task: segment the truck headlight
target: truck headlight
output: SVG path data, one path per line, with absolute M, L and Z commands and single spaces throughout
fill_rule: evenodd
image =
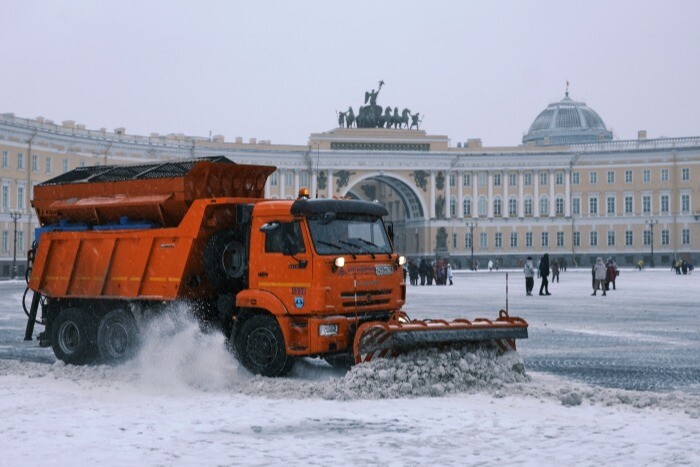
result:
M 399 256 L 398 259 L 398 265 L 401 266 L 405 265 L 406 263 L 406 257 L 404 256 Z
M 338 333 L 338 324 L 320 324 L 319 327 L 319 336 L 330 336 L 337 335 Z
M 345 264 L 345 258 L 343 257 L 336 257 L 334 261 L 334 266 L 337 268 L 343 268 Z

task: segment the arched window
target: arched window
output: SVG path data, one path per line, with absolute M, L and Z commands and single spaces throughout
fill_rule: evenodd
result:
M 509 198 L 508 204 L 508 208 L 509 216 L 513 217 L 517 216 L 517 199 L 514 195 Z
M 465 197 L 463 201 L 463 212 L 465 217 L 471 217 L 472 215 L 472 207 L 471 198 L 469 197 Z
M 494 199 L 494 203 L 493 210 L 494 217 L 501 217 L 502 215 L 502 200 L 500 196 L 496 196 Z
M 524 200 L 524 215 L 527 216 L 532 216 L 533 214 L 533 201 L 531 197 L 532 196 L 527 195 Z
M 549 209 L 548 211 L 549 203 L 547 195 L 543 195 L 540 199 L 540 205 L 539 203 L 540 209 L 540 216 L 545 216 L 549 214 Z
M 487 214 L 487 201 L 486 197 L 482 195 L 482 196 L 479 197 L 478 202 L 478 212 L 479 216 L 486 216 Z

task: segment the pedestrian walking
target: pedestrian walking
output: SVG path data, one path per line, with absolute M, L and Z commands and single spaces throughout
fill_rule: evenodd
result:
M 616 290 L 616 286 L 615 282 L 617 274 L 617 267 L 615 262 L 612 257 L 608 257 L 606 264 L 605 291 L 610 290 L 610 284 L 612 284 L 613 290 Z
M 553 283 L 556 281 L 558 284 L 559 280 L 559 275 L 560 269 L 559 264 L 556 258 L 554 258 L 551 263 L 551 268 L 552 278 L 551 282 Z
M 489 271 L 492 271 L 493 266 L 493 262 L 494 261 L 490 260 L 488 262 L 488 267 Z
M 527 257 L 523 270 L 525 280 L 526 296 L 532 296 L 532 292 L 534 285 L 534 278 L 535 272 L 532 257 Z
M 548 296 L 552 294 L 548 290 L 548 277 L 550 274 L 550 269 L 549 256 L 546 252 L 542 257 L 539 264 L 539 274 L 541 278 L 541 284 L 539 292 L 539 295 L 546 295 Z
M 593 293 L 590 295 L 595 296 L 598 288 L 601 288 L 603 292 L 602 295 L 606 297 L 606 291 L 604 286 L 604 282 L 606 277 L 606 267 L 601 257 L 597 257 L 596 262 L 593 267 L 592 270 L 594 277 Z
M 453 285 L 453 276 L 452 267 L 450 263 L 448 262 L 446 269 L 447 275 L 447 280 L 449 281 L 449 285 Z

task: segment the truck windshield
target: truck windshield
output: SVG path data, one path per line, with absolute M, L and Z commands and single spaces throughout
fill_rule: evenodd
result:
M 315 249 L 319 255 L 336 255 L 345 253 L 354 255 L 363 254 L 391 254 L 391 246 L 381 218 L 357 215 L 343 215 L 339 214 L 331 219 L 325 218 L 308 218 L 309 228 Z

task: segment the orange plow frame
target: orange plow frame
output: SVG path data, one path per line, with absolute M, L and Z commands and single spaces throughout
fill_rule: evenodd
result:
M 502 351 L 515 350 L 515 338 L 527 338 L 528 322 L 518 317 L 509 317 L 507 310 L 500 310 L 497 320 L 477 318 L 472 321 L 465 319 L 457 319 L 450 322 L 443 320 L 409 320 L 405 313 L 397 312 L 386 322 L 370 322 L 362 324 L 356 332 L 353 347 L 353 352 L 356 363 L 369 362 L 374 358 L 396 356 L 399 352 L 420 348 L 474 342 L 494 341 Z

